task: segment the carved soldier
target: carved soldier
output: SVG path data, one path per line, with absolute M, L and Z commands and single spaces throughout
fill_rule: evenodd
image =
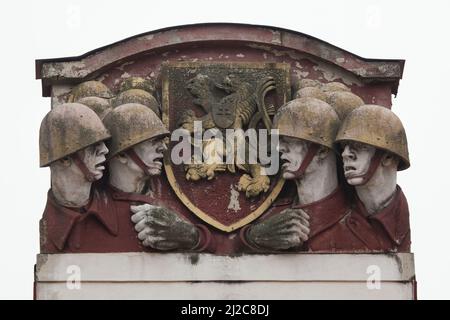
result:
M 158 250 L 184 250 L 201 251 L 209 244 L 210 236 L 209 231 L 203 226 L 193 224 L 172 210 L 162 205 L 151 188 L 151 178 L 161 174 L 163 153 L 167 150 L 164 139 L 169 133 L 155 113 L 142 104 L 128 103 L 116 107 L 104 120 L 106 127 L 110 130 L 112 137 L 108 144 L 110 151 L 108 158 L 109 182 L 108 188 L 112 198 L 111 206 L 116 208 L 119 216 L 124 219 L 122 227 L 135 232 L 129 236 L 135 240 L 137 235 L 143 246 Z M 136 251 L 139 249 L 131 247 L 129 251 Z
M 113 107 L 119 106 L 123 104 L 130 103 L 138 103 L 144 105 L 148 107 L 160 117 L 159 105 L 157 101 L 154 97 L 154 88 L 150 81 L 139 77 L 130 77 L 123 81 L 120 86 L 120 90 L 118 96 L 113 99 Z
M 40 129 L 40 167 L 50 167 L 51 173 L 51 188 L 48 193 L 48 199 L 44 213 L 40 222 L 41 230 L 41 252 L 45 253 L 64 252 L 85 252 L 110 249 L 106 239 L 117 235 L 118 226 L 114 216 L 105 210 L 107 200 L 104 195 L 92 188 L 92 184 L 103 176 L 105 156 L 108 150 L 103 142 L 111 136 L 97 115 L 88 107 L 78 103 L 68 103 L 56 107 L 49 112 L 42 121 Z
M 321 251 L 331 252 L 356 250 L 367 251 L 367 246 L 350 232 L 346 222 L 351 210 L 343 189 L 339 184 L 336 165 L 336 155 L 333 149 L 334 140 L 340 125 L 340 121 L 337 114 L 331 106 L 316 98 L 307 97 L 293 100 L 280 108 L 275 117 L 274 124 L 279 131 L 280 138 L 279 149 L 281 154 L 283 179 L 295 181 L 297 192 L 295 203 L 280 205 L 275 203 L 273 207 L 259 223 L 242 230 L 241 235 L 247 240 L 248 245 L 257 249 L 278 251 L 287 249 L 296 250 Z
M 110 102 L 110 98 L 113 96 L 108 87 L 99 81 L 87 81 L 80 84 L 73 88 L 69 97 L 69 102 L 77 102 L 85 105 L 92 109 L 102 120 L 108 112 L 112 110 Z
M 338 82 L 321 83 L 316 80 L 306 79 L 302 79 L 299 84 L 300 88 L 295 95 L 296 98 L 302 98 L 309 97 L 318 99 L 326 102 L 334 108 L 341 121 L 354 109 L 364 104 L 364 101 L 358 96 L 350 91 L 350 88 L 343 84 Z
M 337 136 L 336 142 L 341 145 L 345 178 L 349 184 L 355 187 L 356 195 L 356 213 L 352 214 L 351 231 L 370 245 L 371 249 L 375 250 L 409 252 L 410 246 L 409 212 L 406 199 L 401 189 L 397 184 L 397 171 L 406 169 L 410 166 L 408 152 L 406 133 L 400 120 L 393 112 L 384 107 L 376 105 L 364 105 L 351 112 L 344 121 Z M 370 228 L 376 231 L 377 239 L 368 239 L 366 230 Z

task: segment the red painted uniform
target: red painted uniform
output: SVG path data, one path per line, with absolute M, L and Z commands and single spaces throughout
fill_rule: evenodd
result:
M 40 222 L 41 232 L 41 253 L 62 253 L 113 252 L 142 251 L 143 250 L 137 238 L 130 218 L 130 214 L 116 210 L 111 204 L 111 199 L 106 192 L 94 190 L 90 200 L 86 206 L 79 208 L 70 208 L 58 205 L 50 189 L 48 193 L 47 204 L 42 218 Z
M 130 205 L 138 205 L 146 203 L 158 204 L 158 200 L 153 197 L 139 194 L 122 192 L 112 187 L 107 187 L 105 191 L 94 190 L 88 204 L 80 208 L 71 208 L 62 206 L 57 203 L 51 191 L 48 192 L 48 200 L 43 216 L 40 222 L 41 230 L 41 253 L 80 253 L 157 251 L 142 245 L 134 228 L 135 224 L 131 220 Z M 206 227 L 199 225 L 200 242 L 192 251 L 204 251 L 207 247 L 212 245 L 210 233 Z
M 322 200 L 305 205 L 299 205 L 283 203 L 275 203 L 273 208 L 265 215 L 263 219 L 278 213 L 287 208 L 301 208 L 310 215 L 310 230 L 309 239 L 302 247 L 288 251 L 329 252 L 347 252 L 352 253 L 363 252 L 410 252 L 409 214 L 406 200 L 399 186 L 394 198 L 388 207 L 369 217 L 363 205 L 359 200 L 355 205 L 350 205 L 342 189 L 339 188 Z M 245 240 L 245 233 L 249 226 L 245 226 L 241 232 L 241 238 Z M 255 250 L 264 251 L 246 242 L 247 246 Z
M 350 230 L 358 237 L 368 245 L 371 250 L 376 251 L 405 252 L 410 252 L 410 243 L 411 245 L 409 218 L 409 211 L 407 201 L 400 187 L 398 185 L 396 192 L 388 206 L 375 214 L 369 215 L 364 205 L 361 201 L 357 200 L 354 212 L 351 217 Z M 375 242 L 372 237 L 368 236 L 366 230 L 372 229 L 377 237 Z
M 289 250 L 296 252 L 304 251 L 315 252 L 366 252 L 370 250 L 369 247 L 349 230 L 349 218 L 352 214 L 352 210 L 342 188 L 338 187 L 335 191 L 323 199 L 306 205 L 300 205 L 293 203 L 293 201 L 281 203 L 276 202 L 266 215 L 264 215 L 263 219 L 277 214 L 286 209 L 291 208 L 296 209 L 296 208 L 304 210 L 310 217 L 309 224 L 310 232 L 308 241 L 301 247 Z M 244 238 L 245 228 L 241 232 L 241 237 Z M 258 249 L 247 243 L 247 245 L 257 250 Z

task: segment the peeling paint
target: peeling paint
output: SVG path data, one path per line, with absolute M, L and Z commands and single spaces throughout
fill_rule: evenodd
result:
M 136 62 L 134 61 L 130 61 L 126 62 L 115 68 L 121 71 L 124 71 L 124 67 L 130 65 L 134 64 Z
M 353 72 L 360 76 L 366 76 L 367 72 L 368 71 L 364 68 L 354 68 L 356 69 L 352 69 L 352 73 Z
M 279 50 L 275 49 L 268 45 L 264 45 L 251 43 L 247 45 L 247 46 L 254 49 L 258 49 L 266 51 L 278 57 L 286 55 L 295 60 L 297 60 L 307 57 L 293 50 Z
M 378 66 L 378 70 L 386 76 L 395 76 L 400 73 L 399 67 L 398 65 L 386 64 L 380 64 L 382 65 Z
M 128 78 L 132 76 L 128 73 L 126 72 L 125 72 L 121 75 L 121 78 Z
M 51 100 L 51 107 L 52 109 L 57 106 L 59 105 L 67 102 L 67 97 L 72 89 L 72 85 L 55 85 L 52 87 Z
M 354 85 L 361 86 L 362 84 L 360 80 L 350 73 L 335 66 L 321 62 L 317 62 L 317 65 L 313 67 L 313 70 L 322 73 L 322 78 L 329 82 L 340 80 L 345 84 L 349 86 Z
M 236 233 L 232 233 L 227 237 L 231 240 L 233 239 L 238 235 Z
M 281 35 L 280 31 L 274 30 L 272 30 L 272 38 L 271 43 L 278 45 L 282 44 Z
M 138 38 L 139 41 L 143 41 L 141 40 L 147 41 L 152 40 L 154 38 L 154 34 L 148 34 L 150 35 L 146 35 Z
M 70 62 L 59 62 L 44 64 L 42 70 L 43 78 L 47 78 L 76 77 L 82 78 L 86 76 L 90 73 L 84 62 L 78 61 L 74 61 Z
M 230 201 L 227 208 L 228 210 L 232 210 L 236 212 L 240 211 L 241 209 L 239 202 L 239 191 L 235 189 L 233 185 L 231 185 L 230 188 Z
M 39 281 L 38 275 L 40 274 L 40 270 L 45 266 L 49 258 L 49 255 L 45 254 L 40 254 L 38 255 L 37 256 L 36 266 L 35 275 L 35 281 Z

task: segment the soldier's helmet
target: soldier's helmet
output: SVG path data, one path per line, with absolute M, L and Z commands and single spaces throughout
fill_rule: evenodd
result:
M 280 108 L 274 118 L 274 128 L 279 130 L 279 135 L 284 136 L 298 138 L 327 147 L 332 149 L 335 138 L 340 125 L 339 117 L 333 108 L 325 102 L 315 98 L 307 97 L 292 100 Z
M 364 105 L 357 108 L 350 113 L 343 122 L 336 138 L 336 143 L 348 141 L 354 141 L 370 145 L 379 149 L 386 150 L 398 156 L 400 160 L 398 170 L 402 170 L 407 169 L 410 165 L 406 134 L 403 126 L 399 118 L 389 109 L 378 105 Z
M 153 95 L 155 91 L 155 89 L 150 80 L 145 79 L 141 77 L 129 77 L 121 82 L 119 92 L 123 92 L 127 90 L 134 89 L 138 89 L 143 90 Z
M 134 103 L 126 103 L 115 108 L 105 117 L 104 122 L 106 127 L 111 133 L 112 138 L 108 141 L 107 145 L 109 150 L 107 157 L 111 158 L 120 153 L 137 144 L 152 138 L 169 136 L 169 132 L 157 115 L 150 109 L 142 104 Z
M 324 92 L 335 92 L 339 91 L 350 92 L 350 88 L 345 85 L 345 84 L 338 82 L 329 82 L 321 85 L 321 90 Z
M 87 81 L 80 84 L 73 88 L 69 97 L 68 102 L 77 102 L 81 99 L 87 97 L 96 97 L 108 99 L 113 97 L 112 93 L 106 85 L 99 81 Z
M 309 97 L 314 98 L 325 101 L 326 97 L 326 94 L 319 88 L 321 87 L 305 87 L 298 90 L 295 95 L 295 99 L 300 98 L 304 98 Z
M 364 105 L 364 101 L 360 97 L 355 94 L 351 92 L 345 91 L 336 91 L 332 92 L 327 92 L 326 95 L 325 101 L 333 107 L 338 115 L 342 122 L 350 112 L 358 107 Z
M 158 101 L 154 97 L 155 90 L 150 80 L 145 79 L 141 77 L 131 77 L 122 81 L 120 85 L 119 94 L 111 101 L 114 107 L 129 103 L 139 103 L 150 108 L 154 112 L 160 117 L 160 110 Z
M 109 113 L 112 109 L 111 104 L 110 106 L 109 100 L 103 98 L 91 96 L 89 97 L 85 97 L 78 100 L 77 102 L 83 104 L 87 106 L 91 109 L 103 120 L 107 113 Z
M 66 103 L 53 108 L 44 118 L 41 123 L 39 139 L 40 153 L 40 167 L 44 167 L 49 165 L 53 162 L 59 160 L 91 145 L 107 140 L 111 136 L 96 113 L 88 107 L 79 103 Z
M 116 107 L 124 104 L 131 103 L 138 103 L 143 105 L 151 109 L 155 113 L 159 116 L 160 114 L 158 101 L 153 97 L 153 95 L 148 92 L 141 89 L 128 89 L 128 90 L 121 92 L 117 97 L 113 99 L 113 106 Z

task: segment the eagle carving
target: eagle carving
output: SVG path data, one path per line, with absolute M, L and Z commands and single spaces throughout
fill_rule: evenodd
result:
M 230 74 L 226 76 L 218 83 L 214 81 L 207 75 L 198 74 L 187 82 L 186 88 L 193 97 L 193 102 L 204 111 L 204 115 L 197 117 L 192 110 L 186 110 L 179 119 L 178 125 L 192 133 L 194 129 L 194 121 L 201 121 L 203 130 L 211 129 L 216 130 L 235 129 L 233 148 L 235 162 L 231 164 L 225 164 L 223 159 L 227 146 L 231 146 L 227 142 L 224 134 L 222 139 L 214 138 L 203 141 L 204 162 L 185 164 L 186 179 L 196 181 L 203 179 L 211 179 L 215 177 L 217 172 L 227 171 L 233 173 L 244 172 L 239 181 L 238 190 L 244 192 L 247 197 L 254 197 L 269 190 L 270 184 L 270 179 L 264 172 L 263 166 L 258 163 L 248 163 L 248 149 L 257 147 L 249 145 L 244 136 L 243 132 L 248 129 L 256 127 L 261 121 L 266 129 L 271 130 L 271 117 L 275 112 L 275 106 L 266 106 L 264 100 L 268 92 L 276 88 L 275 80 L 269 76 L 265 77 L 257 82 L 256 86 L 242 79 L 238 75 Z M 237 148 L 240 143 L 244 143 L 246 152 L 245 159 L 238 161 Z

